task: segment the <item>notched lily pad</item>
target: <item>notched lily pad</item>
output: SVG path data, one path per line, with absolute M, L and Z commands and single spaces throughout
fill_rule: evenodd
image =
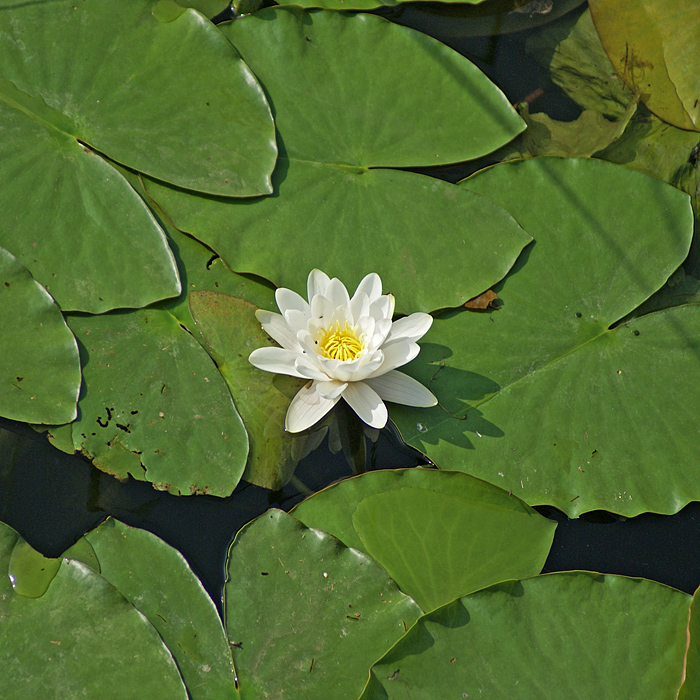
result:
M 422 450 L 438 465 L 463 470 L 509 490 L 530 504 L 552 504 L 571 515 L 598 508 L 631 516 L 646 511 L 673 513 L 700 496 L 695 456 L 699 426 L 686 407 L 700 400 L 700 309 L 695 306 L 669 309 L 615 325 L 664 284 L 688 253 L 693 231 L 693 216 L 687 195 L 652 177 L 598 160 L 538 158 L 491 168 L 463 182 L 502 205 L 536 238 L 496 290 L 503 303 L 498 312 L 449 314 L 436 319 L 423 344 L 421 353 L 406 369 L 435 393 L 441 405 L 426 411 L 391 405 L 390 414 L 409 443 Z
M 147 190 L 178 227 L 210 246 L 236 271 L 255 274 L 302 293 L 310 270 L 316 267 L 354 287 L 369 271 L 376 271 L 396 298 L 399 313 L 461 305 L 503 277 L 528 239 L 511 218 L 483 197 L 465 197 L 454 185 L 414 173 L 387 169 L 391 167 L 425 166 L 475 158 L 500 147 L 525 127 L 502 93 L 468 60 L 431 38 L 370 15 L 352 16 L 328 11 L 306 12 L 295 7 L 272 7 L 220 27 L 262 82 L 274 110 L 281 152 L 273 177 L 274 196 L 243 201 L 199 196 L 146 180 Z M 289 265 L 283 250 L 295 250 L 295 265 Z M 400 89 L 393 76 L 402 74 Z
M 123 479 L 130 475 L 176 494 L 208 494 L 226 497 L 233 491 L 244 469 L 248 447 L 247 435 L 224 380 L 203 348 L 166 310 L 151 309 L 89 317 L 73 316 L 69 321 L 81 344 L 85 391 L 79 403 L 80 418 L 72 424 L 73 443 L 99 468 Z

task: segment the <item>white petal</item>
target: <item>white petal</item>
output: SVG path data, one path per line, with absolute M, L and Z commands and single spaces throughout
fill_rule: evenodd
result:
M 327 381 L 331 378 L 327 374 L 323 372 L 318 363 L 314 362 L 315 358 L 305 353 L 297 356 L 295 360 L 295 367 L 300 376 L 309 379 L 323 381 Z
M 343 392 L 348 385 L 347 383 L 335 381 L 316 381 L 315 386 L 316 390 L 322 398 L 329 399 L 337 399 Z
M 417 344 L 406 341 L 399 341 L 390 345 L 383 345 L 381 350 L 384 356 L 384 361 L 380 367 L 369 376 L 378 376 L 406 364 L 415 358 L 420 353 L 420 348 Z
M 310 303 L 312 298 L 318 294 L 325 296 L 327 287 L 330 282 L 330 278 L 323 272 L 317 269 L 315 269 L 310 272 L 307 282 L 307 297 Z
M 341 307 L 348 307 L 350 302 L 350 298 L 346 288 L 340 280 L 334 277 L 329 283 L 324 294 L 334 308 Z
M 365 355 L 352 361 L 343 361 L 317 356 L 318 366 L 331 378 L 341 382 L 362 380 L 365 376 L 371 375 L 383 365 L 384 358 L 382 353 L 380 352 L 371 355 Z
M 332 317 L 335 310 L 335 306 L 324 295 L 318 294 L 311 299 L 310 306 L 310 312 L 312 319 L 321 320 L 322 325 L 327 325 Z
M 393 323 L 389 334 L 386 339 L 385 343 L 390 344 L 399 340 L 407 340 L 411 342 L 415 342 L 426 334 L 432 325 L 433 319 L 428 313 L 416 312 L 406 317 L 399 319 Z
M 303 378 L 307 378 L 299 372 L 295 366 L 295 360 L 299 357 L 298 353 L 284 348 L 266 347 L 254 350 L 249 357 L 249 361 L 257 368 L 265 371 L 293 376 Z
M 370 317 L 370 301 L 366 293 L 360 292 L 356 292 L 352 299 L 350 301 L 350 311 L 355 323 L 364 317 Z
M 366 384 L 362 382 L 350 382 L 342 395 L 342 396 L 362 421 L 374 428 L 383 428 L 386 424 L 388 417 L 387 409 L 379 395 L 370 387 Z
M 358 334 L 362 336 L 365 348 L 374 336 L 376 323 L 375 319 L 371 316 L 365 316 L 356 321 L 356 323 Z
M 391 330 L 393 324 L 390 319 L 383 319 L 375 322 L 375 332 L 370 342 L 370 348 L 379 348 L 385 341 Z
M 298 392 L 290 404 L 285 421 L 285 428 L 288 432 L 296 433 L 311 427 L 327 414 L 340 398 L 340 395 L 334 399 L 326 399 L 320 396 L 315 388 L 315 383 L 310 382 Z
M 375 273 L 370 273 L 364 277 L 358 286 L 353 296 L 353 300 L 360 294 L 365 293 L 371 303 L 378 299 L 382 293 L 382 284 L 379 275 Z
M 415 379 L 399 371 L 393 370 L 379 376 L 365 380 L 366 384 L 376 391 L 383 400 L 410 406 L 423 407 L 429 407 L 437 404 L 437 399 L 428 389 Z
M 310 314 L 296 309 L 289 309 L 285 311 L 284 318 L 287 323 L 295 334 L 301 330 L 306 328 L 310 318 Z
M 310 312 L 308 303 L 297 293 L 287 288 L 278 288 L 275 293 L 275 299 L 280 312 L 285 316 L 286 311 L 293 309 L 303 312 L 308 316 Z
M 393 295 L 384 295 L 370 304 L 370 313 L 376 320 L 385 319 L 391 320 L 394 312 L 395 302 Z
M 284 348 L 297 352 L 301 352 L 301 346 L 297 341 L 295 332 L 289 326 L 285 320 L 281 315 L 276 313 L 258 309 L 256 315 L 266 333 Z

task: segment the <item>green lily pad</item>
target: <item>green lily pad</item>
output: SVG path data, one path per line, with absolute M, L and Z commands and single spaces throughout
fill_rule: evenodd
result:
M 391 405 L 390 414 L 408 442 L 424 452 L 439 465 L 462 470 L 509 490 L 531 505 L 548 503 L 571 515 L 599 508 L 631 516 L 646 511 L 673 513 L 700 495 L 695 455 L 697 426 L 687 406 L 700 399 L 700 373 L 695 350 L 700 332 L 700 308 L 684 307 L 649 315 L 617 327 L 613 325 L 656 291 L 687 255 L 694 223 L 687 195 L 651 177 L 598 160 L 539 158 L 494 167 L 462 183 L 506 207 L 535 238 L 497 292 L 502 304 L 499 311 L 450 313 L 437 320 L 423 340 L 421 354 L 406 369 L 433 391 L 441 405 L 426 411 Z
M 271 510 L 244 527 L 236 536 L 229 553 L 227 582 L 225 588 L 225 620 L 240 678 L 242 695 L 260 698 L 298 698 L 302 700 L 326 700 L 332 697 L 357 697 L 367 681 L 370 666 L 388 650 L 419 617 L 421 611 L 412 599 L 400 592 L 380 567 L 362 553 L 344 546 L 328 534 L 307 528 L 292 517 L 279 510 Z
M 513 700 L 552 699 L 591 700 L 618 700 L 622 698 L 674 698 L 681 682 L 690 596 L 651 581 L 583 572 L 568 572 L 503 583 L 457 600 L 420 619 L 402 640 L 372 669 L 372 680 L 361 700 L 411 700 L 456 697 L 508 698 Z
M 53 696 L 64 697 L 124 698 L 147 697 L 156 700 L 187 700 L 188 696 L 174 660 L 153 626 L 106 580 L 83 563 L 73 560 L 64 560 L 46 592 L 38 598 L 26 598 L 13 591 L 7 571 L 17 534 L 8 526 L 0 524 L 0 659 L 3 671 L 0 675 L 0 696 L 5 700 L 23 700 Z
M 249 196 L 270 193 L 270 176 L 276 157 L 273 120 L 259 84 L 217 29 L 194 10 L 184 10 L 176 20 L 162 23 L 151 14 L 153 3 L 143 0 L 122 2 L 119 13 L 102 0 L 63 0 L 46 4 L 6 2 L 0 17 L 0 60 L 4 80 L 0 82 L 0 129 L 3 135 L 0 151 L 0 204 L 6 217 L 0 242 L 14 253 L 51 292 L 63 309 L 99 313 L 115 307 L 139 307 L 180 292 L 173 259 L 157 223 L 124 181 L 97 153 L 105 153 L 120 162 L 177 185 L 219 194 Z M 228 141 L 233 129 L 238 137 L 226 149 L 219 146 Z
M 83 538 L 93 546 L 99 560 L 102 574 L 132 604 L 150 621 L 174 656 L 192 700 L 238 698 L 236 675 L 227 638 L 215 605 L 181 554 L 151 533 L 141 529 L 129 527 L 111 518 Z
M 541 516 L 513 496 L 483 481 L 458 472 L 416 469 L 371 472 L 336 484 L 314 495 L 295 507 L 292 514 L 307 526 L 331 533 L 346 544 L 366 553 L 381 565 L 405 592 L 413 597 L 423 610 L 430 611 L 458 597 L 503 580 L 534 575 L 540 572 L 550 549 L 556 525 Z
M 0 81 L 0 124 L 4 137 L 0 142 L 0 201 L 6 216 L 0 239 L 50 292 L 64 310 L 79 310 L 100 313 L 115 307 L 138 307 L 179 293 L 180 285 L 172 255 L 162 231 L 145 205 L 110 164 L 68 135 L 50 129 L 7 104 L 7 89 L 11 84 Z
M 42 286 L 35 281 L 24 266 L 7 250 L 0 248 L 0 355 L 3 359 L 0 371 L 0 415 L 15 420 L 45 424 L 70 422 L 76 415 L 76 405 L 81 382 L 80 365 L 77 344 L 54 301 Z
M 700 130 L 700 55 L 697 49 L 700 39 L 700 7 L 695 0 L 668 0 L 660 4 L 654 0 L 591 0 L 589 4 L 594 24 L 612 64 L 628 86 L 637 94 L 650 110 L 666 121 L 680 128 Z
M 370 15 L 351 16 L 328 11 L 306 12 L 293 8 L 269 8 L 221 28 L 262 82 L 272 104 L 279 135 L 280 156 L 273 178 L 274 196 L 242 201 L 202 197 L 147 181 L 147 191 L 180 229 L 188 232 L 214 249 L 234 270 L 263 276 L 278 285 L 305 293 L 308 272 L 316 266 L 353 288 L 370 270 L 379 273 L 402 313 L 458 305 L 483 291 L 503 277 L 528 239 L 507 214 L 481 197 L 465 194 L 453 185 L 413 173 L 386 169 L 390 167 L 424 166 L 476 158 L 510 141 L 525 126 L 502 94 L 473 64 L 433 39 Z M 294 251 L 293 266 L 280 250 Z M 423 252 L 429 237 L 431 254 Z
M 219 496 L 229 496 L 238 482 L 245 466 L 248 446 L 247 435 L 224 380 L 203 348 L 166 310 L 150 309 L 95 316 L 72 316 L 69 322 L 81 345 L 85 392 L 79 403 L 79 419 L 71 425 L 74 447 L 89 457 L 98 468 L 122 478 L 130 475 L 176 494 L 206 493 Z
M 189 302 L 191 311 L 206 346 L 233 394 L 236 406 L 242 417 L 250 439 L 249 457 L 242 478 L 257 485 L 275 490 L 285 485 L 293 474 L 308 436 L 304 434 L 292 434 L 285 431 L 284 425 L 286 413 L 292 398 L 308 382 L 293 377 L 272 374 L 256 369 L 248 360 L 250 353 L 260 347 L 277 345 L 268 339 L 255 316 L 256 307 L 247 301 L 215 292 L 190 292 Z

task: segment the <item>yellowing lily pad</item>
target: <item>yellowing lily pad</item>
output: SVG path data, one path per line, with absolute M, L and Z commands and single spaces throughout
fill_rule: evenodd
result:
M 613 65 L 625 82 L 655 114 L 664 120 L 680 128 L 700 130 L 700 5 L 694 0 L 590 0 L 591 15 L 603 45 Z

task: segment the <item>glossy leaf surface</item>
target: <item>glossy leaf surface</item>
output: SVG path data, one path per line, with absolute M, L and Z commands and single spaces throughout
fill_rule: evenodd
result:
M 0 64 L 4 70 L 0 88 L 0 181 L 0 204 L 6 216 L 0 243 L 13 252 L 51 292 L 63 309 L 99 313 L 116 307 L 139 307 L 179 293 L 179 282 L 165 238 L 147 208 L 99 153 L 177 185 L 224 195 L 258 195 L 270 192 L 269 177 L 276 159 L 273 123 L 262 90 L 246 67 L 217 29 L 196 12 L 171 3 L 182 12 L 175 20 L 161 22 L 150 12 L 155 4 L 144 0 L 125 0 L 117 14 L 105 0 L 62 1 L 47 3 L 5 3 L 0 16 Z M 237 131 L 236 143 L 221 149 L 232 128 Z
M 371 472 L 336 484 L 307 499 L 293 510 L 294 516 L 308 526 L 329 532 L 348 545 L 365 552 L 381 565 L 406 593 L 412 596 L 425 611 L 432 610 L 458 597 L 505 579 L 539 574 L 551 546 L 555 525 L 506 492 L 482 481 L 458 472 L 410 469 Z
M 86 390 L 80 401 L 80 419 L 71 425 L 74 445 L 91 459 L 97 467 L 124 479 L 130 473 L 134 478 L 148 480 L 158 488 L 181 494 L 205 493 L 225 497 L 233 491 L 244 469 L 248 446 L 247 436 L 226 384 L 204 349 L 166 310 L 150 309 L 90 317 L 71 317 L 70 323 L 81 344 L 83 373 Z
M 175 658 L 192 700 L 201 700 L 239 697 L 235 682 L 235 671 L 227 638 L 215 605 L 180 553 L 146 530 L 130 527 L 111 518 L 86 536 L 87 541 L 93 546 L 100 564 L 102 575 L 151 622 Z
M 105 579 L 80 562 L 65 560 L 45 593 L 37 598 L 22 597 L 13 591 L 7 573 L 9 557 L 18 535 L 7 526 L 0 523 L 0 662 L 4 671 L 0 676 L 0 694 L 4 700 L 23 700 L 56 696 L 124 699 L 146 697 L 156 700 L 187 700 L 187 694 L 174 660 L 151 624 Z
M 0 415 L 15 420 L 37 423 L 65 423 L 74 419 L 81 379 L 78 349 L 75 339 L 66 324 L 59 309 L 44 288 L 34 280 L 26 268 L 7 250 L 0 248 L 0 358 Z
M 234 657 L 240 676 L 242 695 L 261 698 L 284 698 L 288 700 L 324 700 L 331 697 L 357 697 L 366 683 L 370 666 L 399 639 L 420 615 L 420 610 L 413 600 L 400 592 L 380 567 L 360 552 L 347 548 L 328 534 L 306 528 L 292 517 L 279 510 L 270 510 L 237 533 L 229 554 L 225 601 L 226 628 L 234 649 Z
M 662 285 L 687 254 L 692 232 L 692 214 L 686 195 L 647 175 L 599 161 L 543 158 L 496 166 L 464 182 L 507 208 L 536 239 L 497 290 L 503 307 L 491 313 L 462 312 L 437 319 L 423 341 L 421 354 L 407 369 L 434 392 L 442 405 L 428 411 L 391 406 L 391 414 L 406 439 L 440 465 L 466 471 L 508 489 L 531 505 L 549 503 L 572 515 L 597 508 L 630 515 L 646 511 L 672 513 L 699 496 L 695 459 L 697 423 L 685 407 L 700 399 L 699 376 L 700 309 L 686 307 L 653 314 L 615 328 L 610 326 L 636 307 Z
M 422 618 L 394 648 L 372 669 L 372 682 L 361 700 L 423 700 L 453 696 L 498 698 L 558 700 L 564 697 L 576 700 L 646 697 L 661 700 L 673 700 L 680 685 L 690 596 L 650 581 L 582 572 L 568 572 L 503 583 L 457 600 Z
M 435 40 L 369 15 L 350 16 L 331 12 L 306 12 L 290 8 L 270 8 L 221 27 L 261 81 L 274 109 L 281 153 L 273 178 L 274 196 L 242 202 L 200 197 L 148 182 L 148 191 L 179 227 L 211 246 L 234 270 L 258 275 L 305 294 L 307 273 L 316 266 L 353 288 L 370 271 L 377 271 L 397 299 L 397 310 L 406 312 L 458 305 L 500 280 L 528 239 L 507 214 L 481 197 L 461 193 L 453 185 L 412 173 L 387 170 L 387 166 L 421 166 L 475 158 L 504 144 L 521 131 L 524 125 L 502 94 L 471 63 Z M 295 264 L 291 266 L 280 250 L 294 250 Z M 423 254 L 430 239 L 431 256 Z M 399 84 L 393 76 L 400 73 L 404 77 Z

